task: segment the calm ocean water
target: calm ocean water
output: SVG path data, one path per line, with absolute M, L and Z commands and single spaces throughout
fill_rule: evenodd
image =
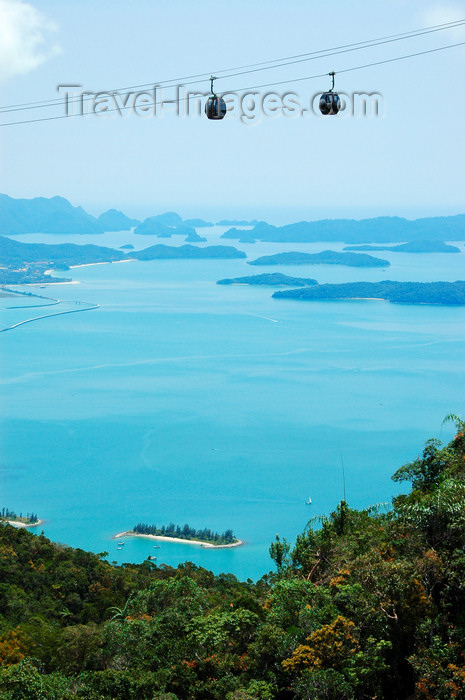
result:
M 169 542 L 156 551 L 158 562 L 173 565 L 189 559 L 218 573 L 224 571 L 255 579 L 272 568 L 267 549 L 276 532 L 292 540 L 312 516 L 330 512 L 343 496 L 341 458 L 344 462 L 348 503 L 358 507 L 388 501 L 399 488 L 389 479 L 395 469 L 421 452 L 425 440 L 433 435 L 448 441 L 453 430 L 440 424 L 448 412 L 464 413 L 464 379 L 465 308 L 397 305 L 375 301 L 306 303 L 271 299 L 273 289 L 215 285 L 220 278 L 271 271 L 248 266 L 244 260 L 136 262 L 75 268 L 71 275 L 79 284 L 50 286 L 37 292 L 64 300 L 56 309 L 19 309 L 21 299 L 0 298 L 3 327 L 43 313 L 76 308 L 75 300 L 100 303 L 100 310 L 42 319 L 0 335 L 1 501 L 17 511 L 35 510 L 46 521 L 42 529 L 51 539 L 98 552 L 108 551 L 110 561 L 141 561 L 154 552 L 150 540 L 131 539 L 120 552 L 111 536 L 141 521 L 159 524 L 170 522 L 220 530 L 230 528 L 247 543 L 239 549 L 210 551 Z M 379 252 L 392 263 L 386 270 L 355 269 L 338 266 L 308 266 L 271 268 L 290 275 L 314 277 L 320 282 L 393 279 L 422 281 L 465 279 L 464 255 L 413 255 Z M 129 242 L 139 248 L 165 241 L 123 233 L 100 236 L 16 236 L 16 240 L 91 243 L 116 247 Z M 252 259 L 266 253 L 287 250 L 319 251 L 323 244 L 237 244 Z M 214 244 L 224 229 L 200 230 Z M 310 495 L 314 505 L 304 505 Z

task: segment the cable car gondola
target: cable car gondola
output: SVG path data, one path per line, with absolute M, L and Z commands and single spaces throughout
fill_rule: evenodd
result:
M 320 112 L 324 115 L 336 115 L 339 111 L 341 107 L 341 101 L 337 92 L 334 92 L 335 80 L 335 73 L 334 71 L 328 74 L 332 77 L 332 85 L 329 91 L 322 94 L 319 101 L 319 106 Z
M 223 119 L 226 114 L 227 108 L 224 100 L 220 97 L 216 95 L 214 91 L 213 82 L 217 77 L 211 76 L 211 94 L 208 98 L 205 104 L 205 113 L 208 119 L 217 120 Z

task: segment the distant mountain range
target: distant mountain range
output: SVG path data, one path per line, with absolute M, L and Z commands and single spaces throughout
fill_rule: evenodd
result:
M 258 223 L 255 227 L 247 232 L 247 238 L 257 240 L 272 242 L 310 242 L 343 241 L 350 243 L 384 243 L 407 242 L 415 240 L 465 240 L 465 214 L 455 216 L 435 217 L 410 220 L 398 217 L 383 217 L 360 220 L 343 219 L 300 222 L 278 227 L 262 222 Z M 224 233 L 222 237 L 228 239 L 244 239 L 244 231 L 233 228 Z
M 262 241 L 277 242 L 318 242 L 341 241 L 358 244 L 381 243 L 403 243 L 415 241 L 450 241 L 465 240 L 465 213 L 453 216 L 434 217 L 409 220 L 398 217 L 380 217 L 361 220 L 341 219 L 299 222 L 277 227 L 263 221 L 251 220 L 220 220 L 216 225 L 233 225 L 223 234 L 223 238 L 240 240 L 246 242 Z M 190 241 L 199 241 L 195 228 L 214 226 L 211 222 L 200 219 L 184 219 L 175 212 L 168 212 L 147 218 L 143 221 L 129 217 L 121 211 L 112 208 L 95 218 L 81 207 L 75 207 L 67 199 L 57 196 L 50 198 L 16 199 L 0 193 L 0 235 L 39 233 L 56 234 L 97 234 L 109 231 L 124 231 L 135 227 L 136 233 L 166 237 L 182 235 Z M 246 230 L 235 227 L 254 226 Z
M 36 233 L 59 234 L 99 234 L 111 231 L 125 231 L 137 226 L 136 233 L 156 235 L 162 237 L 170 237 L 175 234 L 184 236 L 191 242 L 204 240 L 196 233 L 195 228 L 212 227 L 213 223 L 198 219 L 189 219 L 185 221 L 174 211 L 147 218 L 144 222 L 129 217 L 119 210 L 111 209 L 96 217 L 89 214 L 81 207 L 74 207 L 67 199 L 58 196 L 50 198 L 16 199 L 4 194 L 0 194 L 0 235 L 12 235 Z

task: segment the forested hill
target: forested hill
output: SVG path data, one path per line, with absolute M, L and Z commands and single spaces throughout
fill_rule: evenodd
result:
M 289 265 L 318 264 L 331 264 L 344 265 L 354 267 L 387 267 L 390 265 L 389 261 L 363 253 L 340 252 L 331 250 L 325 250 L 318 253 L 286 252 L 263 256 L 249 262 L 248 264 L 257 266 L 268 265 Z
M 399 217 L 381 217 L 361 220 L 341 219 L 329 219 L 317 221 L 304 221 L 277 227 L 264 222 L 258 223 L 254 228 L 247 232 L 247 237 L 254 240 L 282 242 L 307 242 L 344 241 L 348 243 L 383 243 L 406 242 L 416 240 L 465 240 L 465 214 L 452 216 L 434 217 L 409 220 Z M 223 238 L 234 239 L 240 239 L 245 232 L 233 228 L 223 234 Z
M 3 264 L 9 267 L 13 267 L 27 263 L 45 263 L 65 265 L 73 265 L 117 261 L 126 259 L 127 255 L 123 252 L 107 247 L 93 245 L 61 244 L 24 243 L 0 235 L 0 257 Z
M 276 699 L 389 700 L 458 700 L 465 697 L 465 422 L 452 415 L 457 435 L 445 446 L 435 439 L 427 442 L 421 456 L 397 470 L 393 480 L 412 485 L 409 494 L 395 497 L 391 508 L 380 506 L 357 511 L 342 501 L 334 512 L 306 528 L 292 547 L 278 535 L 269 550 L 277 570 L 258 581 L 242 583 L 229 573 L 217 576 L 192 564 L 159 567 L 148 561 L 139 565 L 110 565 L 103 556 L 52 543 L 44 536 L 0 525 L 0 698 L 7 700 L 154 700 L 269 700 Z

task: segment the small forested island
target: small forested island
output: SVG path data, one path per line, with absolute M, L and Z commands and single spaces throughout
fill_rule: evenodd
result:
M 458 247 L 447 244 L 443 241 L 435 240 L 420 240 L 416 241 L 412 241 L 402 244 L 393 246 L 381 245 L 368 245 L 346 246 L 343 251 L 388 251 L 406 253 L 460 253 L 460 249 Z
M 192 232 L 187 235 L 185 239 L 186 242 L 206 242 L 207 240 L 208 239 L 198 234 L 192 228 Z
M 436 439 L 428 440 L 419 456 L 398 469 L 392 478 L 405 488 L 388 503 L 357 510 L 344 500 L 308 524 L 292 543 L 277 535 L 269 549 L 274 568 L 257 581 L 240 581 L 230 573 L 216 574 L 188 561 L 175 567 L 150 561 L 117 565 L 106 560 L 106 553 L 97 554 L 51 542 L 46 536 L 6 525 L 0 528 L 0 697 L 6 700 L 295 700 L 462 700 L 465 696 L 465 474 L 465 420 L 449 415 L 457 428 L 447 445 Z
M 301 278 L 288 276 L 281 273 L 266 273 L 258 275 L 246 276 L 235 278 L 227 278 L 216 281 L 218 285 L 230 285 L 234 284 L 280 286 L 304 287 L 318 284 L 317 280 L 310 278 Z
M 140 251 L 131 252 L 131 257 L 140 260 L 169 259 L 207 259 L 211 258 L 222 259 L 247 258 L 245 253 L 231 246 L 207 246 L 203 248 L 190 245 L 174 246 L 170 246 L 159 244 Z
M 290 265 L 313 264 L 336 264 L 354 267 L 386 267 L 390 265 L 389 261 L 385 260 L 361 253 L 357 253 L 339 252 L 330 250 L 326 250 L 318 253 L 287 252 L 264 256 L 248 262 L 249 265 Z
M 240 540 L 234 536 L 233 531 L 229 529 L 222 533 L 215 532 L 208 528 L 198 529 L 193 528 L 186 524 L 182 527 L 173 523 L 166 526 L 149 525 L 145 523 L 138 523 L 133 529 L 124 533 L 119 533 L 118 537 L 123 535 L 141 535 L 162 538 L 168 538 L 183 541 L 191 541 L 194 543 L 211 545 L 216 547 L 235 546 L 242 544 Z
M 294 299 L 307 301 L 326 300 L 342 300 L 375 299 L 389 301 L 395 303 L 453 305 L 465 305 L 465 281 L 420 283 L 414 282 L 383 281 L 381 282 L 359 282 L 335 284 L 325 284 L 314 287 L 276 292 L 271 296 L 275 298 Z
M 18 514 L 6 507 L 3 507 L 0 511 L 0 524 L 13 524 L 20 527 L 28 527 L 37 525 L 41 522 L 36 514 L 32 512 L 25 515 L 21 512 Z

